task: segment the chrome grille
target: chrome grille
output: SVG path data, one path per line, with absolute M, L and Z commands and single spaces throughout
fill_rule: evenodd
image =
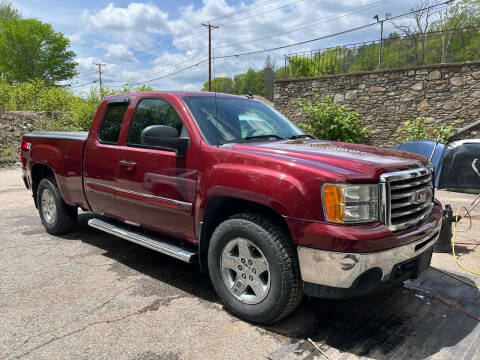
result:
M 433 206 L 434 189 L 433 184 L 433 167 L 425 167 L 416 169 L 382 174 L 380 178 L 381 193 L 382 195 L 381 205 L 382 209 L 381 213 L 382 219 L 392 231 L 397 231 L 415 225 L 427 216 L 430 212 Z

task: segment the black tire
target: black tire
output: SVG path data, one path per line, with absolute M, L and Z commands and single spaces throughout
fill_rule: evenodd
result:
M 271 324 L 290 314 L 299 304 L 303 295 L 297 256 L 294 248 L 289 237 L 281 227 L 264 217 L 253 214 L 238 214 L 221 223 L 213 233 L 208 250 L 208 265 L 210 277 L 214 287 L 225 308 L 233 314 L 241 318 L 257 324 Z M 221 260 L 223 250 L 234 238 L 242 238 L 248 240 L 260 249 L 268 263 L 270 275 L 270 287 L 267 295 L 261 302 L 254 304 L 249 304 L 240 300 L 231 293 L 222 277 Z
M 42 223 L 48 233 L 55 235 L 63 234 L 71 231 L 74 227 L 77 221 L 78 211 L 77 207 L 68 205 L 65 203 L 57 186 L 54 178 L 50 177 L 41 180 L 38 186 L 37 193 L 37 201 L 38 209 Z M 42 201 L 42 196 L 44 196 L 44 192 L 48 192 L 48 195 L 52 194 L 52 205 L 55 206 L 55 212 L 53 216 L 49 218 L 43 211 L 45 205 Z

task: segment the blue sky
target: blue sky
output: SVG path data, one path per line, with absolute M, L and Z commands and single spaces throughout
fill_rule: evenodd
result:
M 196 25 L 208 20 L 221 27 L 212 33 L 214 52 L 217 56 L 247 52 L 289 44 L 338 32 L 372 22 L 375 13 L 382 17 L 388 12 L 395 16 L 409 11 L 416 1 L 362 0 L 249 0 L 244 1 L 216 0 L 136 1 L 97 1 L 23 0 L 12 2 L 26 17 L 35 17 L 52 24 L 55 30 L 62 32 L 70 38 L 72 49 L 76 52 L 80 75 L 71 82 L 78 85 L 95 80 L 97 76 L 93 62 L 103 62 L 107 64 L 104 74 L 105 86 L 119 86 L 124 83 L 144 83 L 158 89 L 178 89 L 199 90 L 208 77 L 208 64 L 204 63 L 173 76 L 154 81 L 147 81 L 193 65 L 208 57 L 208 40 L 206 28 Z M 250 68 L 261 69 L 267 55 L 271 55 L 279 66 L 283 64 L 283 54 L 376 39 L 379 37 L 379 27 L 375 26 L 364 30 L 299 46 L 250 56 L 215 61 L 216 76 L 232 76 Z M 387 35 L 394 27 L 386 22 L 385 31 Z M 85 91 L 86 87 L 75 88 L 78 92 Z M 233 16 L 228 16 L 238 10 L 243 11 Z

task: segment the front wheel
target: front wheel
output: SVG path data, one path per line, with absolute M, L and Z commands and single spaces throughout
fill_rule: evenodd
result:
M 279 320 L 293 311 L 299 303 L 302 297 L 301 284 L 296 254 L 290 240 L 281 227 L 263 217 L 252 214 L 241 214 L 232 217 L 221 223 L 217 228 L 212 236 L 208 253 L 208 263 L 210 276 L 215 289 L 227 310 L 242 318 L 255 323 L 269 324 Z
M 78 211 L 77 207 L 71 206 L 65 203 L 57 186 L 54 178 L 45 178 L 40 181 L 37 192 L 37 204 L 41 220 L 48 233 L 56 235 L 62 234 L 71 231 L 76 223 Z

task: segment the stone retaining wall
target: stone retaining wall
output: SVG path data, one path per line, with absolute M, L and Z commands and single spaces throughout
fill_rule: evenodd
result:
M 403 121 L 421 116 L 438 120 L 480 98 L 480 62 L 468 62 L 470 63 L 443 64 L 410 68 L 337 75 L 312 78 L 306 78 L 275 81 L 274 103 L 276 108 L 293 121 L 300 123 L 305 119 L 298 105 L 293 105 L 292 100 L 299 97 L 310 98 L 315 94 L 330 96 L 336 103 L 345 104 L 359 113 L 367 126 L 371 128 L 371 142 L 376 145 L 391 146 L 395 143 L 395 134 L 398 127 Z M 480 102 L 460 112 L 446 122 L 458 129 L 463 127 L 478 119 L 480 111 Z M 462 138 L 479 136 L 477 127 L 460 136 Z

